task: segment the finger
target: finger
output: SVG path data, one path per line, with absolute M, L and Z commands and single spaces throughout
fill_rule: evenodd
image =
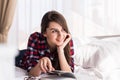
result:
M 67 37 L 66 40 L 70 40 L 71 38 L 71 34 L 67 34 L 66 37 Z
M 48 67 L 49 71 L 52 71 L 53 68 L 50 60 L 48 60 Z
M 40 62 L 40 68 L 45 74 L 46 72 L 46 71 L 43 66 L 43 59 L 41 59 Z
M 47 59 L 42 60 L 44 61 L 43 64 L 44 69 L 47 71 L 48 71 L 47 64 Z
M 52 67 L 52 71 L 56 70 L 54 69 L 56 68 Z
M 71 40 L 71 35 L 69 34 L 67 34 L 67 37 L 62 46 L 65 47 L 70 40 Z

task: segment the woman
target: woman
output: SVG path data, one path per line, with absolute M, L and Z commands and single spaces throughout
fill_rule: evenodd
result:
M 55 70 L 59 70 L 71 72 L 74 70 L 73 60 L 74 59 L 70 56 L 74 54 L 74 52 L 72 48 L 73 46 L 73 42 L 72 42 L 70 33 L 69 33 L 65 18 L 59 13 L 55 11 L 49 11 L 43 16 L 41 24 L 41 33 L 36 32 L 32 34 L 31 35 L 29 38 L 27 51 L 24 56 L 21 63 L 22 68 L 26 69 L 29 73 L 30 75 L 34 76 L 38 76 L 42 73 L 44 73 Z

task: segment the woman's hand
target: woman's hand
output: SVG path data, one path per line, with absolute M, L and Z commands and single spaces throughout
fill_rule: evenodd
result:
M 61 70 L 64 71 L 72 72 L 70 67 L 65 56 L 64 49 L 67 44 L 68 44 L 71 39 L 71 35 L 70 34 L 66 34 L 66 36 L 64 37 L 66 37 L 62 45 L 59 45 L 57 48 L 59 61 Z
M 58 52 L 64 49 L 65 47 L 71 39 L 71 34 L 67 33 L 66 32 L 66 37 L 62 45 L 57 46 Z
M 53 67 L 51 62 L 49 58 L 48 57 L 44 57 L 39 60 L 39 65 L 41 72 L 45 72 L 44 73 L 55 70 Z

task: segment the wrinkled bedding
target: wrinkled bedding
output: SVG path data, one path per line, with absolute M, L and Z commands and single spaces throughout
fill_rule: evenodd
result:
M 79 40 L 75 39 L 73 40 L 74 42 L 74 47 L 75 55 L 71 56 L 74 58 L 75 66 L 75 72 L 74 70 L 77 80 L 119 80 L 120 78 L 120 47 L 120 37 L 118 37 L 116 38 L 99 39 L 93 38 L 86 38 Z M 17 67 L 16 66 L 15 71 L 16 80 L 20 80 L 24 79 L 27 75 L 26 71 L 23 70 Z
M 120 78 L 120 53 L 119 55 L 120 51 L 120 37 L 116 37 L 118 38 L 110 38 L 104 39 L 100 40 L 102 39 L 91 38 L 90 40 L 86 39 L 84 40 L 83 39 L 84 43 L 84 44 L 79 45 L 74 45 L 75 49 L 75 55 L 73 56 L 75 60 L 76 67 L 75 74 L 80 74 L 80 67 L 89 74 L 95 75 L 94 76 L 94 77 L 98 78 L 93 80 L 119 80 Z M 80 44 L 80 40 L 78 41 L 74 41 L 74 44 L 78 43 Z M 86 40 L 86 44 L 85 41 L 85 40 Z

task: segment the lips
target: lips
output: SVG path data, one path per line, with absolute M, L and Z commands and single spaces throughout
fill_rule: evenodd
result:
M 66 37 L 61 37 L 60 39 L 60 37 L 55 40 L 59 42 L 64 42 L 65 38 Z
M 57 39 L 58 42 L 63 42 L 65 40 L 63 39 Z

